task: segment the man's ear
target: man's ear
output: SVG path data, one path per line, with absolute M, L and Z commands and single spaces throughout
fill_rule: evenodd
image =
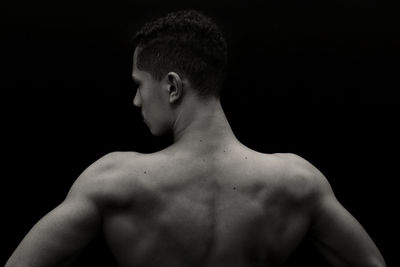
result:
M 167 75 L 168 88 L 169 96 L 169 101 L 170 103 L 174 103 L 176 102 L 182 97 L 183 93 L 183 83 L 181 78 L 178 73 L 173 72 L 169 72 Z

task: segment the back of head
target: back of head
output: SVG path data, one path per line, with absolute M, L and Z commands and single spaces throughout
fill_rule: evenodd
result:
M 225 76 L 227 61 L 227 50 L 226 43 L 220 31 L 215 23 L 209 18 L 197 11 L 191 10 L 186 11 L 180 11 L 171 13 L 163 17 L 144 25 L 142 29 L 137 33 L 134 39 L 134 43 L 139 52 L 137 58 L 137 68 L 148 72 L 157 80 L 161 80 L 167 73 L 172 71 L 187 79 L 200 96 L 219 96 L 222 85 Z

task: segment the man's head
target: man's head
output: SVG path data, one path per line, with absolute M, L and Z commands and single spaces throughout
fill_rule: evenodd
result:
M 139 86 L 135 97 L 134 104 L 142 108 L 142 113 L 147 124 L 153 134 L 160 135 L 170 130 L 173 118 L 173 110 L 180 102 L 185 95 L 191 94 L 201 99 L 218 98 L 220 93 L 225 74 L 227 61 L 227 54 L 226 43 L 216 24 L 209 18 L 196 11 L 189 10 L 171 13 L 166 16 L 146 24 L 136 35 L 134 39 L 135 48 L 133 72 L 132 76 Z

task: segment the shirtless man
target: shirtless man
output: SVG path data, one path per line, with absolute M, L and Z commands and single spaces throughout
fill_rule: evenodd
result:
M 86 169 L 79 177 L 62 203 L 38 222 L 22 241 L 5 266 L 67 266 L 98 233 L 103 233 L 112 252 L 120 266 L 231 266 L 281 266 L 306 235 L 310 234 L 323 255 L 333 266 L 385 266 L 385 262 L 376 246 L 360 224 L 341 206 L 324 176 L 307 161 L 293 154 L 263 154 L 247 148 L 236 139 L 220 105 L 219 92 L 226 63 L 226 44 L 215 24 L 208 18 L 195 11 L 180 11 L 148 24 L 137 34 L 132 75 L 138 86 L 133 104 L 141 109 L 144 120 L 153 135 L 161 135 L 172 130 L 175 142 L 169 147 L 156 153 L 144 154 L 129 152 L 117 152 L 106 155 Z

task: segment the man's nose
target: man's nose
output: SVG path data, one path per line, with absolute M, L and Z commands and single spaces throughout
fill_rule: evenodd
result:
M 134 106 L 139 107 L 141 107 L 141 102 L 139 90 L 137 90 L 133 101 Z

